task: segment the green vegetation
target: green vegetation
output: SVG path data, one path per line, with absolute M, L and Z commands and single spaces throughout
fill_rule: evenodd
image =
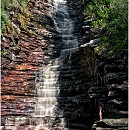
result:
M 23 12 L 24 12 L 26 3 L 26 0 L 1 0 L 1 29 L 2 33 L 1 31 L 2 34 L 4 32 L 9 21 L 11 21 L 10 18 L 9 13 L 9 9 L 10 11 L 14 11 L 18 9 L 19 9 Z
M 6 56 L 7 52 L 8 51 L 4 48 L 1 53 L 1 54 L 3 57 Z
M 2 33 L 6 28 L 7 24 L 9 21 L 9 16 L 7 12 L 2 8 L 1 11 L 1 27 Z
M 20 33 L 20 31 L 19 31 L 21 28 L 27 31 L 28 31 L 26 25 L 26 24 L 29 19 L 29 17 L 28 17 L 30 14 L 28 10 L 28 8 L 26 8 L 27 4 L 27 0 L 1 0 L 1 30 L 0 34 L 3 35 L 5 34 L 7 36 L 12 37 L 10 38 L 14 41 L 7 43 L 8 44 L 15 46 L 17 42 L 17 38 L 19 37 Z M 5 57 L 8 53 L 8 49 L 3 47 L 2 46 L 1 52 L 1 56 Z M 19 29 L 15 26 L 13 26 L 12 21 L 14 24 L 18 24 Z
M 127 42 L 128 28 L 128 1 L 124 0 L 95 0 L 91 2 L 85 8 L 85 12 L 84 12 L 86 21 L 87 20 L 91 20 L 92 25 L 96 30 L 99 29 L 97 37 L 100 37 L 101 39 L 100 45 L 95 49 L 98 54 L 101 55 L 105 56 L 107 55 L 111 57 L 120 57 L 121 53 L 126 50 L 127 50 L 128 44 L 127 46 L 128 40 Z

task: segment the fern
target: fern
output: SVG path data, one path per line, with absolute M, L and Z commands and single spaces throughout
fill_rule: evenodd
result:
M 9 21 L 9 16 L 7 12 L 8 11 L 6 11 L 3 9 L 1 9 L 1 28 L 2 32 L 0 33 L 3 33 L 6 28 L 7 25 Z

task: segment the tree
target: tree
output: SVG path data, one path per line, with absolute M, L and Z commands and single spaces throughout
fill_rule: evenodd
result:
M 91 2 L 85 7 L 85 11 L 84 13 L 86 21 L 87 19 L 91 19 L 93 27 L 96 29 L 99 29 L 100 32 L 97 37 L 100 37 L 101 39 L 100 45 L 97 47 L 95 49 L 98 54 L 102 54 L 104 56 L 109 55 L 107 56 L 114 57 L 120 57 L 124 50 L 125 51 L 126 51 L 128 46 L 127 43 L 128 35 L 127 37 L 128 31 L 128 1 L 124 0 L 95 0 Z

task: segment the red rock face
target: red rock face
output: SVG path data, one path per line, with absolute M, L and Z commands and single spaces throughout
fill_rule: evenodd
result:
M 25 14 L 25 23 L 27 28 L 28 29 L 24 30 L 19 25 L 19 29 L 22 30 L 19 34 L 17 33 L 16 32 L 16 28 L 15 27 L 13 32 L 9 32 L 6 30 L 3 36 L 2 45 L 2 50 L 6 48 L 6 53 L 3 55 L 1 60 L 2 62 L 2 75 L 1 84 L 2 82 L 1 89 L 1 112 L 2 118 L 6 118 L 6 116 L 28 116 L 32 114 L 30 113 L 33 113 L 35 101 L 34 97 L 35 93 L 35 73 L 37 72 L 44 62 L 44 51 L 40 48 L 44 48 L 47 49 L 46 45 L 48 41 L 44 39 L 43 34 L 52 34 L 51 32 L 47 30 L 39 23 L 37 23 L 41 21 L 33 22 L 33 20 L 28 21 L 30 17 L 39 17 L 38 14 L 44 15 L 48 14 L 46 9 L 46 5 L 52 6 L 51 5 L 50 3 L 38 0 L 39 1 L 29 2 L 28 3 L 29 18 Z M 16 13 L 12 16 L 12 22 L 17 25 L 19 24 L 18 21 L 19 21 L 18 16 L 17 14 L 21 12 L 14 12 Z M 16 45 L 12 43 L 12 39 L 17 40 L 17 41 Z M 20 128 L 20 127 L 17 129 L 28 130 L 33 128 Z M 9 23 L 8 28 L 10 28 L 11 29 L 13 25 Z M 17 35 L 14 35 L 14 31 L 15 33 Z M 36 9 L 33 8 L 35 7 Z M 30 33 L 33 32 L 32 34 Z

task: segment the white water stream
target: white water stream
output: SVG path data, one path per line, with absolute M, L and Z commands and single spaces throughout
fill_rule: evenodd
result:
M 63 111 L 60 110 L 59 109 L 57 113 L 57 104 L 58 106 L 57 98 L 60 91 L 58 86 L 58 82 L 57 82 L 59 74 L 61 72 L 57 71 L 57 69 L 60 65 L 61 63 L 60 61 L 64 59 L 68 54 L 69 56 L 69 62 L 71 59 L 71 54 L 78 50 L 78 44 L 79 46 L 78 40 L 76 36 L 74 36 L 73 32 L 74 28 L 74 24 L 70 17 L 68 10 L 67 3 L 65 0 L 53 0 L 54 8 L 54 15 L 53 17 L 55 25 L 60 37 L 62 37 L 62 42 L 63 44 L 60 55 L 58 58 L 53 59 L 45 66 L 43 66 L 39 72 L 39 76 L 37 76 L 35 82 L 36 80 L 37 96 L 37 101 L 35 105 L 35 111 L 33 117 L 38 117 L 42 119 L 45 117 L 49 117 L 53 118 L 58 116 L 59 117 L 60 117 L 62 121 L 61 124 L 65 124 L 65 122 L 63 118 Z M 37 123 L 37 125 L 44 124 L 46 125 L 43 120 L 42 121 Z

